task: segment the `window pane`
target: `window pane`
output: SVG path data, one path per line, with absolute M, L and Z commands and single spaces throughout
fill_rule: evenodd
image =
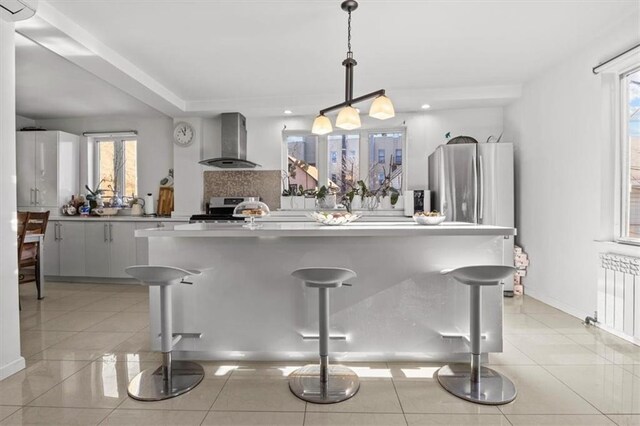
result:
M 628 216 L 629 220 L 628 227 L 628 237 L 635 238 L 640 238 L 640 70 L 628 76 L 626 80 L 627 84 L 628 111 L 627 130 L 629 149 L 630 170 L 629 173 L 630 180 L 629 185 L 629 197 Z
M 345 193 L 351 190 L 356 184 L 359 179 L 359 145 L 360 137 L 357 133 L 347 135 L 332 135 L 328 136 L 328 142 L 329 160 L 327 177 L 330 176 L 330 185 L 339 189 L 340 193 Z
M 102 181 L 100 187 L 103 191 L 103 197 L 109 197 L 113 196 L 113 188 L 115 188 L 115 180 L 116 180 L 114 167 L 115 163 L 115 141 L 100 141 L 98 144 L 99 164 L 99 168 L 98 172 L 99 182 Z
M 286 137 L 287 154 L 289 181 L 289 185 L 296 185 L 305 189 L 312 189 L 318 187 L 317 150 L 317 136 L 311 135 L 307 136 L 290 136 Z
M 131 196 L 138 195 L 137 180 L 137 141 L 133 140 L 123 141 L 124 149 L 124 183 L 122 193 L 122 195 Z
M 369 160 L 370 168 L 368 177 L 369 181 L 369 186 L 372 191 L 379 189 L 388 175 L 392 187 L 401 191 L 402 185 L 402 168 L 403 146 L 403 136 L 402 132 L 395 132 L 393 133 L 373 133 L 369 134 Z

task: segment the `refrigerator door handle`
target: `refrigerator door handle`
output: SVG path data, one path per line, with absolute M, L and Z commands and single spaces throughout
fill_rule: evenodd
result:
M 479 198 L 479 205 L 478 214 L 479 222 L 481 225 L 483 220 L 484 204 L 484 169 L 483 156 L 479 154 L 479 193 L 480 191 Z
M 475 154 L 472 158 L 472 173 L 474 180 L 473 190 L 474 192 L 474 213 L 473 222 L 478 224 L 478 186 L 479 188 L 478 181 L 478 166 L 476 156 L 475 158 Z

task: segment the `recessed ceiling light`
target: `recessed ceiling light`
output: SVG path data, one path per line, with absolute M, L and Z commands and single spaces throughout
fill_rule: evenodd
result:
M 284 110 L 284 114 L 288 115 L 292 114 L 292 111 L 290 110 Z
M 420 107 L 423 109 L 429 109 L 431 106 L 428 104 L 424 104 Z

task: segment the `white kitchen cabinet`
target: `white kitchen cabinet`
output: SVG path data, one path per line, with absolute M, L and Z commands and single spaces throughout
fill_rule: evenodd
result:
M 60 222 L 56 221 L 49 221 L 48 223 L 44 241 L 44 276 L 60 276 L 60 247 L 58 239 L 58 231 Z
M 86 276 L 91 277 L 116 278 L 130 278 L 124 271 L 126 267 L 136 265 L 136 245 L 134 233 L 135 229 L 134 222 L 106 222 L 85 222 L 86 266 Z
M 17 205 L 19 209 L 36 210 L 56 210 L 70 199 L 71 195 L 79 193 L 79 136 L 57 131 L 26 131 L 17 133 L 16 140 L 17 176 Z
M 110 259 L 109 222 L 88 222 L 84 223 L 85 227 L 85 247 L 86 251 L 85 272 L 87 277 L 110 277 Z
M 119 278 L 131 278 L 124 270 L 128 267 L 137 264 L 136 257 L 135 225 L 131 222 L 114 222 L 109 224 L 110 261 L 110 271 L 109 276 Z
M 85 230 L 84 223 L 77 223 L 66 221 L 53 221 L 48 224 L 45 236 L 44 251 L 44 274 L 47 276 L 65 276 L 70 277 L 81 276 L 85 276 Z

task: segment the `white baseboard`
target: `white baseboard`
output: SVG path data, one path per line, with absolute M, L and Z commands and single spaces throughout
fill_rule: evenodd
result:
M 24 369 L 25 367 L 25 360 L 23 357 L 19 357 L 19 358 L 15 360 L 4 366 L 0 367 L 0 381 Z
M 525 295 L 533 298 L 562 311 L 579 319 L 584 320 L 586 316 L 592 316 L 595 311 L 594 307 L 594 312 L 586 313 L 582 312 L 555 299 L 544 294 L 536 292 L 534 289 L 526 288 L 525 286 Z

